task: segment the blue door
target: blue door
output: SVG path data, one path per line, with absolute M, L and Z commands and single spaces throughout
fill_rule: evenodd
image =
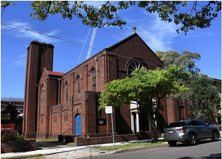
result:
M 137 130 L 137 126 L 136 113 L 133 112 L 132 115 L 133 115 L 134 123 L 134 131 L 136 134 Z
M 134 120 L 135 132 L 137 132 L 137 123 L 136 118 L 135 116 Z
M 75 116 L 75 135 L 80 135 L 81 133 L 81 114 L 80 116 L 79 114 Z

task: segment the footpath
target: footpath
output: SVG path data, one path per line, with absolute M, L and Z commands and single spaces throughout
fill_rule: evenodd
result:
M 32 155 L 41 154 L 47 159 L 68 159 L 87 158 L 91 158 L 97 156 L 108 155 L 116 153 L 144 150 L 150 148 L 159 147 L 168 146 L 168 144 L 157 145 L 153 146 L 137 148 L 133 149 L 123 150 L 111 150 L 107 151 L 103 150 L 93 149 L 95 147 L 107 146 L 111 146 L 114 144 L 112 143 L 109 143 L 105 144 L 91 145 L 83 146 L 79 146 L 73 147 L 64 145 L 54 146 L 47 146 L 41 145 L 37 146 L 37 149 L 41 149 L 42 150 L 29 151 L 25 152 L 21 152 L 7 153 L 1 154 L 1 158 L 6 157 L 23 156 L 28 155 Z M 115 143 L 115 145 L 127 144 L 131 143 L 140 142 L 144 142 L 151 141 L 151 139 L 146 139 L 148 140 L 138 140 L 134 141 L 122 142 Z M 159 138 L 159 140 L 163 140 L 163 138 Z

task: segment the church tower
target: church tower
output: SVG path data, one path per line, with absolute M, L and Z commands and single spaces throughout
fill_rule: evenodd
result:
M 42 73 L 44 68 L 46 68 L 46 70 L 52 71 L 53 65 L 53 53 L 54 45 L 50 44 L 41 43 L 37 41 L 32 41 L 27 49 L 26 73 L 25 80 L 25 84 L 24 103 L 23 128 L 23 132 L 25 135 L 25 137 L 32 138 L 30 137 L 35 137 L 35 133 L 37 129 L 37 116 L 38 96 L 38 84 Z

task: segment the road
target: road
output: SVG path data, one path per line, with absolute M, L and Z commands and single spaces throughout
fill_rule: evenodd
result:
M 210 140 L 206 140 L 204 141 L 199 141 L 201 142 L 197 144 L 199 145 L 192 146 L 188 146 L 190 145 L 180 143 L 173 147 L 167 146 L 169 147 L 162 147 L 133 152 L 123 153 L 121 153 L 109 155 L 98 157 L 93 157 L 93 159 L 143 159 L 221 159 L 221 141 L 213 142 Z

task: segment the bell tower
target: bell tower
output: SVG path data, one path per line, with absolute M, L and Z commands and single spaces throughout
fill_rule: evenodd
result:
M 37 41 L 32 41 L 27 49 L 26 73 L 25 80 L 25 85 L 24 102 L 23 123 L 23 132 L 27 138 L 35 138 L 35 134 L 37 129 L 37 116 L 38 96 L 38 85 L 41 75 L 45 66 L 46 70 L 52 71 L 53 65 L 53 53 L 54 45 L 50 44 L 41 43 Z

